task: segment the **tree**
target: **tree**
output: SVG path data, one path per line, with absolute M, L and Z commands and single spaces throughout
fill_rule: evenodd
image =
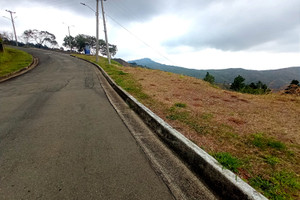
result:
M 76 42 L 74 37 L 70 36 L 65 36 L 63 46 L 70 48 L 71 51 L 74 49 L 72 48 L 76 46 Z
M 212 84 L 213 84 L 215 80 L 214 76 L 210 75 L 208 71 L 204 79 L 203 80 Z
M 298 85 L 299 83 L 299 81 L 297 80 L 291 80 L 293 81 L 289 84 L 292 85 Z
M 241 91 L 245 86 L 245 82 L 244 84 L 245 78 L 241 77 L 243 76 L 238 75 L 234 80 L 234 81 L 231 86 L 230 89 L 237 91 Z
M 86 35 L 82 34 L 80 34 L 75 37 L 75 46 L 79 52 L 82 52 L 87 44 L 88 45 L 89 45 L 91 49 L 95 52 L 96 46 L 96 38 L 93 36 Z M 104 40 L 100 39 L 99 41 L 98 39 L 99 45 L 99 50 L 102 55 L 107 55 L 107 51 L 106 44 Z M 117 49 L 116 45 L 109 44 L 109 50 L 111 55 L 113 56 L 116 54 L 117 50 Z
M 33 38 L 33 31 L 29 29 L 30 30 L 25 30 L 23 34 L 22 35 L 23 40 L 24 38 L 25 44 L 29 44 L 28 43 L 30 40 L 31 39 Z
M 13 37 L 14 39 L 13 33 L 5 32 L 3 32 L 2 31 L 1 36 L 4 42 L 5 41 L 13 41 Z
M 40 31 L 36 29 L 34 29 L 32 30 L 31 29 L 24 31 L 23 36 L 23 37 L 27 44 L 30 40 L 31 40 L 35 42 L 38 46 L 39 47 L 41 47 L 45 45 L 48 47 L 50 46 L 52 48 L 58 45 L 55 35 L 47 31 Z
M 100 39 L 99 42 L 100 53 L 103 55 L 107 56 L 107 50 L 106 43 L 105 41 Z M 117 51 L 117 49 L 116 45 L 108 44 L 109 48 L 110 55 L 113 57 L 113 55 L 114 57 Z

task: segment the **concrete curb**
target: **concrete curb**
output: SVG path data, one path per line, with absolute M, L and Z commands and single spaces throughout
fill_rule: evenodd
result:
M 2 77 L 0 77 L 0 83 L 1 83 L 8 80 L 12 79 L 26 73 L 31 70 L 35 68 L 38 65 L 39 61 L 38 63 L 38 58 L 33 57 L 32 61 L 30 65 L 15 72 L 14 72 Z
M 185 161 L 195 173 L 209 185 L 222 199 L 239 200 L 243 199 L 252 200 L 265 200 L 268 198 L 265 197 L 229 170 L 225 169 L 211 156 L 196 145 L 186 138 L 179 132 L 174 129 L 163 120 L 125 91 L 116 84 L 102 68 L 98 65 L 89 61 L 84 60 L 96 66 L 102 73 L 109 83 L 122 98 L 143 120 L 161 139 L 165 143 Z

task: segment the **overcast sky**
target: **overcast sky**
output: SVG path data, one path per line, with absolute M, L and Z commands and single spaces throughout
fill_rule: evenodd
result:
M 108 0 L 104 2 L 107 20 L 109 42 L 118 46 L 118 52 L 116 56 L 126 60 L 130 60 L 148 57 L 158 62 L 191 68 L 206 69 L 235 68 L 255 69 L 259 70 L 268 69 L 274 69 L 295 66 L 300 66 L 300 0 L 190 0 L 186 1 L 176 0 Z M 4 10 L 16 11 L 15 20 L 17 35 L 21 36 L 24 31 L 28 29 L 46 30 L 56 35 L 58 43 L 62 44 L 63 39 L 68 33 L 68 26 L 70 26 L 71 35 L 84 34 L 95 35 L 95 13 L 87 7 L 80 5 L 82 1 L 96 10 L 96 0 L 0 0 L 0 32 L 12 32 L 12 26 L 10 21 L 2 16 L 10 17 L 9 13 Z M 102 21 L 100 21 L 100 38 L 104 38 Z

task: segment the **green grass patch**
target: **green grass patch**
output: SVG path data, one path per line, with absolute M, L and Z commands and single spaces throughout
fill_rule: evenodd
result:
M 32 61 L 32 56 L 29 54 L 23 51 L 15 49 L 9 47 L 5 47 L 5 49 L 3 53 L 0 53 L 0 77 L 2 77 L 10 74 L 28 66 Z
M 219 153 L 214 153 L 213 156 L 221 165 L 227 169 L 228 169 L 236 173 L 238 172 L 238 167 L 239 169 L 242 165 L 242 161 L 235 157 L 230 154 L 231 153 L 225 152 L 217 152 Z
M 262 133 L 257 133 L 252 135 L 251 143 L 255 146 L 262 149 L 271 148 L 278 150 L 282 150 L 286 149 L 286 145 L 283 143 L 272 138 L 266 136 Z
M 269 155 L 267 155 L 267 157 L 266 155 L 264 159 L 265 161 L 265 162 L 269 164 L 274 167 L 274 166 L 280 162 L 280 159 L 277 157 Z
M 282 170 L 283 171 L 276 172 L 270 177 L 269 178 L 265 178 L 262 176 L 257 176 L 253 178 L 250 179 L 250 184 L 254 187 L 260 191 L 267 197 L 271 199 L 282 200 L 288 200 L 297 199 L 297 192 L 300 188 L 300 184 L 299 179 L 296 175 L 295 173 Z

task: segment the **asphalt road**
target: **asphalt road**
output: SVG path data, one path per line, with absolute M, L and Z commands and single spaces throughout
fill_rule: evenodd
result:
M 28 49 L 30 53 L 39 58 L 40 64 L 30 72 L 14 79 L 0 84 L 0 199 L 140 199 L 174 199 L 168 188 L 150 165 L 148 160 L 106 97 L 101 86 L 94 66 L 85 62 L 63 54 L 47 51 Z

